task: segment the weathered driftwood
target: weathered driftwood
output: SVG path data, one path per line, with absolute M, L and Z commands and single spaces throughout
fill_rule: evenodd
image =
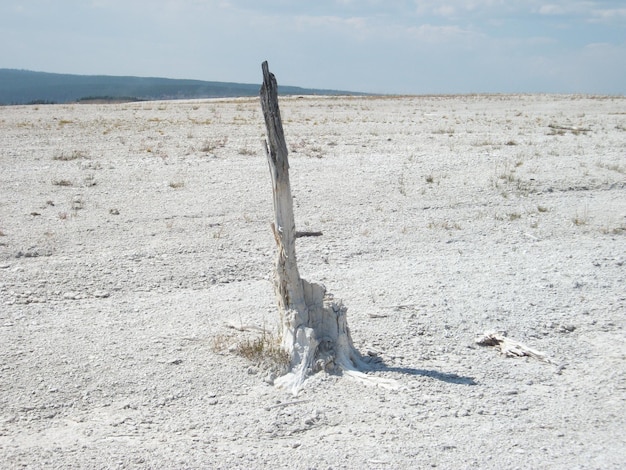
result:
M 317 371 L 343 371 L 346 375 L 392 387 L 394 382 L 368 376 L 362 372 L 367 366 L 353 345 L 346 319 L 347 310 L 340 300 L 335 300 L 321 284 L 310 283 L 300 277 L 297 265 L 295 241 L 299 234 L 296 230 L 289 176 L 288 152 L 284 135 L 278 102 L 277 81 L 270 72 L 266 61 L 262 64 L 263 82 L 260 93 L 267 134 L 265 150 L 270 170 L 273 196 L 274 220 L 271 225 L 277 248 L 274 277 L 274 287 L 281 319 L 281 329 L 282 346 L 291 356 L 291 369 L 289 373 L 275 380 L 275 384 L 297 393 L 308 375 Z
M 492 346 L 498 348 L 504 356 L 513 357 L 531 357 L 538 360 L 552 364 L 556 364 L 543 353 L 533 349 L 519 342 L 506 337 L 506 334 L 502 332 L 488 331 L 474 339 L 476 343 L 481 346 Z
M 548 127 L 554 131 L 561 131 L 565 132 L 566 131 L 571 132 L 575 134 L 584 133 L 590 132 L 592 130 L 589 128 L 584 128 L 568 126 L 563 126 L 552 124 L 551 123 Z

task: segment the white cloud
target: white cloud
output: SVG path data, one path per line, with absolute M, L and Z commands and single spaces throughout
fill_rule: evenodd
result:
M 551 4 L 547 4 L 541 6 L 538 11 L 540 15 L 562 15 L 566 13 L 566 10 L 560 5 Z
M 438 7 L 433 10 L 433 12 L 437 15 L 445 17 L 449 17 L 455 15 L 456 11 L 457 11 L 454 6 L 450 5 L 443 5 L 439 7 Z
M 406 33 L 411 37 L 423 43 L 431 44 L 438 43 L 442 43 L 459 42 L 460 45 L 465 43 L 469 39 L 480 36 L 478 34 L 472 31 L 464 29 L 458 26 L 452 25 L 443 25 L 422 24 L 422 25 L 405 28 Z
M 621 1 L 606 1 L 602 2 L 596 1 L 568 1 L 562 0 L 549 3 L 542 4 L 534 10 L 542 15 L 551 16 L 561 16 L 568 15 L 577 17 L 583 20 L 617 21 L 626 19 L 626 9 Z
M 591 21 L 604 22 L 615 22 L 626 21 L 626 8 L 618 8 L 616 9 L 594 9 L 592 12 L 593 17 Z
M 436 0 L 414 0 L 415 10 L 419 15 L 434 15 L 446 17 L 471 12 L 480 12 L 487 13 L 496 11 L 502 8 L 510 8 L 510 6 L 516 2 L 506 2 L 502 0 L 448 0 L 444 2 Z
M 338 16 L 321 16 L 299 15 L 293 18 L 298 26 L 299 25 L 302 29 L 309 28 L 318 28 L 340 30 L 345 30 L 346 28 L 350 30 L 364 30 L 367 26 L 367 22 L 366 18 L 360 17 L 351 17 L 345 18 Z

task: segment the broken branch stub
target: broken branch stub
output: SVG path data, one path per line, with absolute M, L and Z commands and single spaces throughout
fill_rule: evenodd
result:
M 354 347 L 346 319 L 347 310 L 340 300 L 335 300 L 332 295 L 327 294 L 324 286 L 301 279 L 297 268 L 295 241 L 299 234 L 296 230 L 289 176 L 288 149 L 285 141 L 278 101 L 276 77 L 269 71 L 268 62 L 262 62 L 263 84 L 260 91 L 261 101 L 267 132 L 265 151 L 269 166 L 272 184 L 274 215 L 274 221 L 271 226 L 277 247 L 274 277 L 274 287 L 281 319 L 282 346 L 291 357 L 290 373 L 275 380 L 276 385 L 291 389 L 295 394 L 299 391 L 308 375 L 321 370 L 332 371 L 342 370 L 346 375 L 388 387 L 395 387 L 395 382 L 368 376 L 359 370 L 368 367 Z

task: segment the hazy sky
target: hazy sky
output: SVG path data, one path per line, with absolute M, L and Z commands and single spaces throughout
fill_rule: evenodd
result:
M 1 0 L 0 11 L 0 67 L 65 73 L 152 76 L 252 83 L 261 83 L 261 61 L 268 60 L 281 85 L 387 93 L 540 92 L 626 94 L 626 1 L 530 0 L 309 0 Z

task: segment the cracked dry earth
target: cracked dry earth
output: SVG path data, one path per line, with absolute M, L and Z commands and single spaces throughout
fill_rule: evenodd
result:
M 269 225 L 272 215 L 269 169 L 261 146 L 265 129 L 258 99 L 0 107 L 0 468 L 278 468 L 319 469 L 480 468 L 617 469 L 626 466 L 626 100 L 622 97 L 506 95 L 388 98 L 298 97 L 280 99 L 291 164 L 291 180 L 298 230 L 322 231 L 324 236 L 298 239 L 298 261 L 302 277 L 322 283 L 348 306 L 348 322 L 357 348 L 382 359 L 369 374 L 397 381 L 399 390 L 370 387 L 343 376 L 316 374 L 297 397 L 270 384 L 264 367 L 214 347 L 217 339 L 235 344 L 256 334 L 226 329 L 228 321 L 274 329 L 279 323 L 271 281 L 275 246 Z M 511 358 L 475 343 L 475 336 L 488 330 L 505 331 L 509 337 L 545 354 L 553 364 L 527 357 Z

